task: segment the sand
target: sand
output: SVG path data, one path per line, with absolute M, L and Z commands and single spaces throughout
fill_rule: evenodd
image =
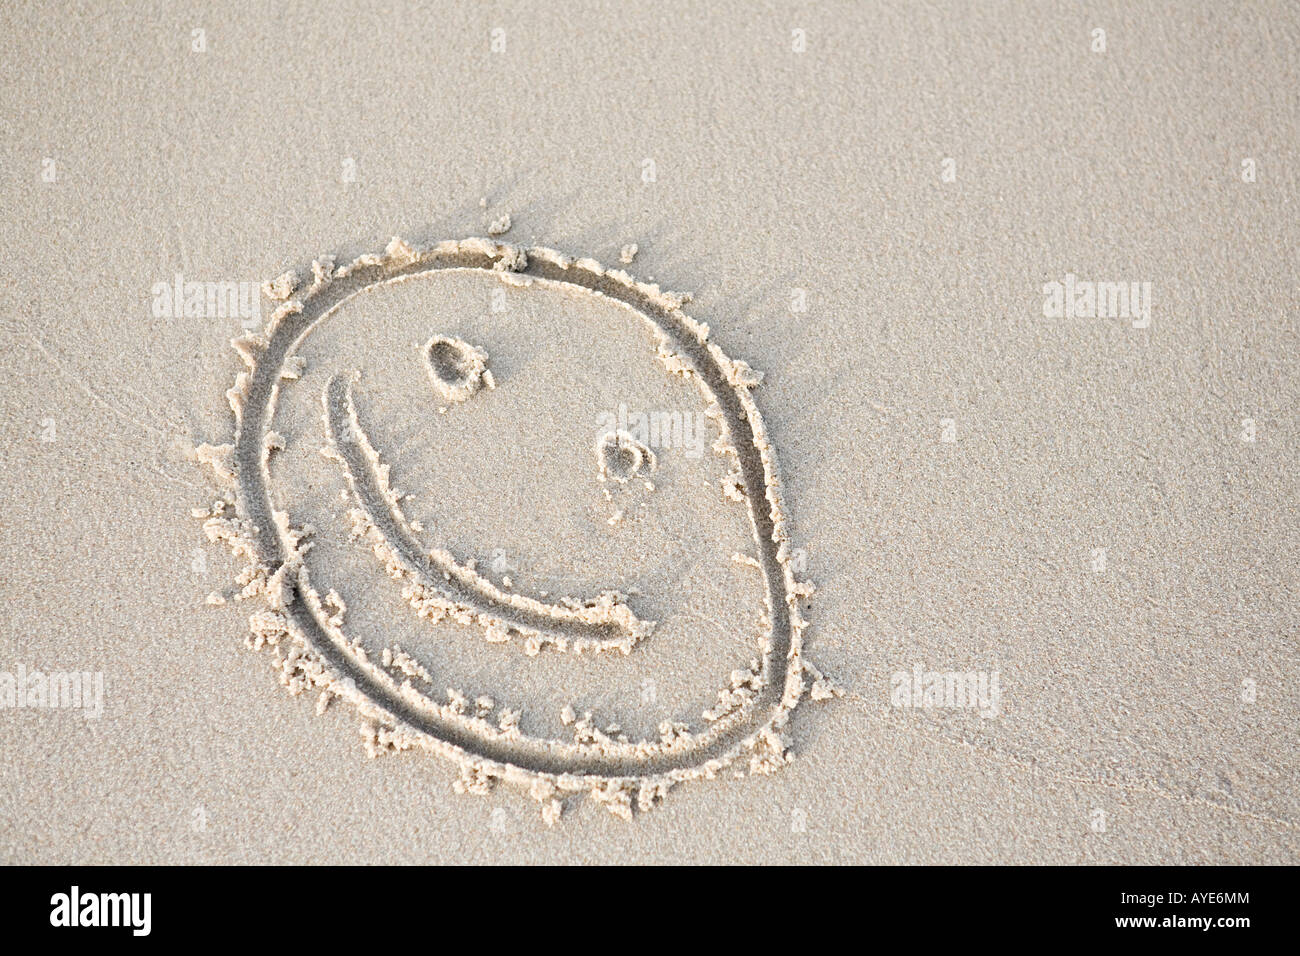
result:
M 21 862 L 1298 862 L 1297 544 L 1296 191 L 1300 15 L 1290 6 L 1032 5 L 756 6 L 745 14 L 659 5 L 257 11 L 234 21 L 217 8 L 146 5 L 103 16 L 61 5 L 0 11 L 5 76 L 3 325 L 0 583 L 7 612 L 0 642 L 0 861 Z

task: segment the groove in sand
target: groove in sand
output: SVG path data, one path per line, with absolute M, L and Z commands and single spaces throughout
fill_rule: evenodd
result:
M 362 511 L 362 531 L 373 539 L 374 550 L 385 561 L 392 576 L 409 580 L 404 594 L 422 616 L 437 619 L 447 616 L 484 625 L 492 642 L 509 641 L 511 632 L 524 635 L 526 652 L 535 654 L 546 645 L 573 652 L 619 650 L 626 654 L 652 631 L 654 622 L 639 620 L 617 592 L 607 591 L 591 602 L 554 605 L 502 590 L 442 549 L 424 550 L 417 541 L 386 478 L 387 471 L 358 419 L 350 381 L 337 375 L 330 380 L 322 397 L 330 455 L 343 465 L 348 484 Z

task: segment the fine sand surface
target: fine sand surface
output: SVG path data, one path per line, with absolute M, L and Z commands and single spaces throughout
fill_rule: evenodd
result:
M 4 116 L 0 284 L 0 598 L 0 860 L 6 863 L 515 862 L 1300 862 L 1300 514 L 1297 305 L 1300 13 L 1293 4 L 753 4 L 739 10 L 675 4 L 299 5 L 244 14 L 160 2 L 101 14 L 68 4 L 0 10 Z M 86 674 L 83 707 L 52 707 L 51 672 Z M 1121 283 L 1129 309 L 1089 308 L 1085 283 Z M 1072 306 L 1053 310 L 1054 281 Z

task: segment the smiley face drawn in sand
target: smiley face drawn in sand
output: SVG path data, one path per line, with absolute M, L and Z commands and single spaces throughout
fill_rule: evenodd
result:
M 201 515 L 209 540 L 225 542 L 246 563 L 237 597 L 262 599 L 266 607 L 250 616 L 251 646 L 271 649 L 284 684 L 294 693 L 318 690 L 322 708 L 335 697 L 356 706 L 371 754 L 419 748 L 448 757 L 462 769 L 458 789 L 485 793 L 497 779 L 521 783 L 540 804 L 547 824 L 557 820 L 567 794 L 585 793 L 623 819 L 653 807 L 678 783 L 733 772 L 770 773 L 791 759 L 782 731 L 803 698 L 822 699 L 839 693 L 803 655 L 801 600 L 812 593 L 811 584 L 796 580 L 774 451 L 751 392 L 761 379 L 746 363 L 728 358 L 708 337 L 708 328 L 682 312 L 682 299 L 589 259 L 574 259 L 545 248 L 524 249 L 488 239 L 451 240 L 419 248 L 395 238 L 381 254 L 364 255 L 342 266 L 329 259 L 315 261 L 309 281 L 287 273 L 265 287 L 281 303 L 264 332 L 242 336 L 233 343 L 247 365 L 227 394 L 235 417 L 233 444 L 200 446 L 198 456 L 234 487 L 233 516 L 223 502 Z M 303 560 L 312 534 L 271 502 L 269 460 L 285 441 L 272 427 L 278 394 L 302 374 L 304 362 L 295 355 L 306 337 L 357 294 L 381 285 L 441 272 L 477 270 L 519 287 L 558 287 L 616 302 L 651 327 L 664 368 L 694 381 L 722 434 L 717 445 L 730 459 L 729 496 L 745 506 L 758 556 L 751 562 L 763 578 L 766 628 L 750 671 L 734 671 L 698 724 L 665 721 L 657 739 L 616 739 L 567 711 L 561 718 L 573 731 L 572 741 L 529 736 L 518 712 L 456 693 L 436 694 L 424 666 L 400 650 L 387 649 L 377 662 L 344 630 L 345 605 L 335 592 L 319 593 Z M 354 400 L 353 376 L 331 377 L 321 396 L 326 454 L 343 469 L 353 504 L 354 536 L 366 541 L 419 615 L 479 627 L 490 642 L 521 643 L 525 652 L 617 652 L 629 654 L 654 631 L 617 592 L 607 591 L 585 599 L 549 603 L 503 590 L 446 551 L 419 545 Z M 422 361 L 439 399 L 464 403 L 495 384 L 484 347 L 436 334 L 422 347 Z M 653 452 L 616 433 L 602 437 L 596 450 L 601 476 L 616 481 L 645 478 L 655 467 Z

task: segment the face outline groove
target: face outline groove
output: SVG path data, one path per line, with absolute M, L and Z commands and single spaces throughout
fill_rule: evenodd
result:
M 313 263 L 311 280 L 302 288 L 291 274 L 268 284 L 268 294 L 283 300 L 264 332 L 244 336 L 233 343 L 248 366 L 227 394 L 236 419 L 233 445 L 201 447 L 201 456 L 235 480 L 235 517 L 210 516 L 204 530 L 250 562 L 243 596 L 264 596 L 270 610 L 253 615 L 254 631 L 293 642 L 289 658 L 296 682 L 350 702 L 371 725 L 368 731 L 371 751 L 419 747 L 448 757 L 461 765 L 463 788 L 478 792 L 497 778 L 528 785 L 549 824 L 560 814 L 559 796 L 585 791 L 621 818 L 652 807 L 678 782 L 716 776 L 747 758 L 749 772 L 768 773 L 791 759 L 782 731 L 802 698 L 822 699 L 838 692 L 803 655 L 804 620 L 799 602 L 812 593 L 812 585 L 796 580 L 774 451 L 750 391 L 761 379 L 745 362 L 731 360 L 708 337 L 708 327 L 681 312 L 682 299 L 589 259 L 574 259 L 545 248 L 525 249 L 487 239 L 450 240 L 418 248 L 395 238 L 381 254 L 364 255 L 340 267 L 330 258 Z M 271 504 L 269 458 L 283 442 L 272 428 L 279 389 L 302 371 L 295 350 L 311 331 L 354 296 L 378 286 L 449 272 L 486 271 L 513 285 L 559 287 L 607 299 L 649 324 L 658 341 L 658 356 L 669 372 L 692 377 L 723 434 L 719 442 L 736 468 L 732 483 L 747 510 L 763 583 L 767 632 L 758 644 L 756 667 L 718 692 L 718 704 L 703 714 L 708 724 L 698 732 L 666 722 L 660 739 L 629 742 L 594 733 L 569 741 L 528 737 L 507 719 L 496 725 L 466 712 L 463 702 L 439 703 L 374 663 L 342 632 L 342 610 L 331 613 L 312 584 L 303 556 L 305 534 Z M 349 398 L 346 382 L 326 388 L 325 405 Z

